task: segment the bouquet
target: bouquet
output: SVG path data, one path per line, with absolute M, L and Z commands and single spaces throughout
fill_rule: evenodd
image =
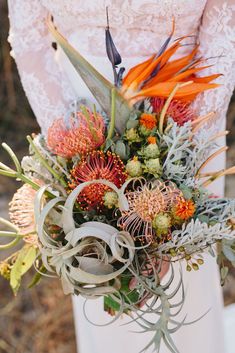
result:
M 185 299 L 183 277 L 181 271 L 179 282 L 175 284 L 175 261 L 190 271 L 203 271 L 203 257 L 206 252 L 217 257 L 221 270 L 221 281 L 224 282 L 228 269 L 224 264 L 224 259 L 235 262 L 235 201 L 227 198 L 221 198 L 207 191 L 206 187 L 217 178 L 235 172 L 235 168 L 208 173 L 203 172 L 205 165 L 219 154 L 225 151 L 226 147 L 218 148 L 217 139 L 228 132 L 213 133 L 214 112 L 210 112 L 205 116 L 198 117 L 192 103 L 200 92 L 217 87 L 212 81 L 219 75 L 197 77 L 197 73 L 205 67 L 201 65 L 205 60 L 197 57 L 198 45 L 186 56 L 172 60 L 173 54 L 181 48 L 186 37 L 178 39 L 169 46 L 174 30 L 158 52 L 144 62 L 137 65 L 124 76 L 124 68 L 119 68 L 122 59 L 115 46 L 108 25 L 106 29 L 106 42 L 107 54 L 114 71 L 114 84 L 109 82 L 76 51 L 56 29 L 51 19 L 47 22 L 52 34 L 99 103 L 99 108 L 80 98 L 65 117 L 59 117 L 49 129 L 47 136 L 37 135 L 28 136 L 29 156 L 25 156 L 21 163 L 7 144 L 2 145 L 14 162 L 15 170 L 0 162 L 0 174 L 17 179 L 24 183 L 14 195 L 9 208 L 10 221 L 0 219 L 2 223 L 11 230 L 0 232 L 0 236 L 12 238 L 9 243 L 0 246 L 3 250 L 17 246 L 16 251 L 0 263 L 0 274 L 9 280 L 15 295 L 20 287 L 22 277 L 32 266 L 36 271 L 29 288 L 45 277 L 56 276 L 61 280 L 64 293 L 84 296 L 87 300 L 101 296 L 104 300 L 104 309 L 116 319 L 124 313 L 139 324 L 143 331 L 153 331 L 153 339 L 143 351 L 152 345 L 157 353 L 163 340 L 171 352 L 178 352 L 171 335 L 186 323 L 176 319 L 175 308 L 181 309 Z M 171 302 L 179 291 L 182 297 L 179 303 Z M 214 244 L 219 244 L 220 251 L 216 253 Z M 150 312 L 155 319 L 149 321 Z

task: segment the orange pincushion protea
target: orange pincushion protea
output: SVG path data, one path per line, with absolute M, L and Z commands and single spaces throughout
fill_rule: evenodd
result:
M 179 199 L 177 204 L 174 207 L 174 215 L 182 220 L 186 220 L 190 218 L 194 215 L 195 211 L 195 205 L 193 201 L 191 200 L 187 200 L 183 198 L 182 198 L 180 199 Z
M 191 109 L 190 104 L 191 103 L 174 100 L 172 100 L 167 110 L 166 114 L 167 116 L 172 118 L 177 124 L 181 126 L 188 121 L 193 121 L 196 117 L 196 115 L 192 108 Z M 152 103 L 153 110 L 155 113 L 160 115 L 166 101 L 164 98 L 162 98 L 156 97 L 151 100 L 151 105 Z
M 73 188 L 82 183 L 88 181 L 100 179 L 104 179 L 109 181 L 115 184 L 119 188 L 125 181 L 127 177 L 125 170 L 124 164 L 118 156 L 113 153 L 109 152 L 105 153 L 101 151 L 94 151 L 83 157 L 81 161 L 75 166 L 71 172 L 73 183 L 71 186 Z M 101 184 L 93 184 L 83 189 L 78 198 L 78 201 L 83 209 L 98 209 L 102 207 L 104 203 L 104 197 L 105 193 L 109 190 L 108 186 Z
M 156 117 L 152 114 L 143 113 L 140 118 L 139 122 L 141 123 L 139 124 L 150 130 L 154 129 L 155 128 L 157 124 L 157 120 Z
M 84 112 L 78 112 L 75 117 L 71 116 L 67 127 L 63 119 L 62 118 L 55 120 L 51 127 L 48 129 L 47 144 L 51 151 L 60 156 L 66 158 L 71 158 L 77 155 L 83 155 L 97 148 L 103 144 L 105 138 L 104 135 L 105 125 L 102 116 L 96 113 L 92 113 L 89 109 L 85 108 Z

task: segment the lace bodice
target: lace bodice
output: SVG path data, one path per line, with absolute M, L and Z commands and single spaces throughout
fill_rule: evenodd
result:
M 222 120 L 225 115 L 235 80 L 235 75 L 233 67 L 235 60 L 234 42 L 235 38 L 235 27 L 232 21 L 235 10 L 234 0 L 139 0 L 75 0 L 8 0 L 9 5 L 10 27 L 9 39 L 12 46 L 12 54 L 16 60 L 24 88 L 38 121 L 44 132 L 55 118 L 64 114 L 72 100 L 76 99 L 76 94 L 71 88 L 68 78 L 55 59 L 55 52 L 51 45 L 52 40 L 45 24 L 45 19 L 48 13 L 52 14 L 57 27 L 68 39 L 74 32 L 79 39 L 79 50 L 84 56 L 89 55 L 101 58 L 105 57 L 104 30 L 106 23 L 105 7 L 109 6 L 110 27 L 117 46 L 123 58 L 147 56 L 157 51 L 170 31 L 173 16 L 175 17 L 176 25 L 175 38 L 188 34 L 197 35 L 201 44 L 201 55 L 214 58 L 209 62 L 215 65 L 207 71 L 220 72 L 225 74 L 218 80 L 224 85 L 220 88 L 206 93 L 199 98 L 204 111 L 217 110 Z M 192 47 L 185 47 L 185 52 Z

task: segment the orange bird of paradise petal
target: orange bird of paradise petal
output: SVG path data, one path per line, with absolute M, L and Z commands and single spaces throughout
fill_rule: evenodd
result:
M 215 74 L 203 77 L 197 77 L 196 74 L 206 68 L 210 67 L 211 65 L 197 67 L 205 60 L 201 58 L 195 58 L 198 51 L 198 45 L 187 55 L 179 59 L 171 60 L 172 57 L 178 49 L 182 47 L 182 42 L 187 36 L 180 38 L 176 41 L 167 49 L 167 47 L 174 33 L 174 21 L 173 24 L 173 28 L 171 33 L 163 45 L 158 54 L 152 56 L 147 60 L 130 69 L 126 76 L 123 79 L 123 84 L 121 90 L 123 96 L 133 104 L 137 101 L 146 97 L 158 97 L 167 98 L 174 88 L 176 84 L 190 81 L 189 85 L 179 88 L 174 97 L 176 99 L 183 101 L 191 102 L 200 93 L 206 90 L 215 88 L 220 85 L 210 82 L 217 78 L 221 75 L 219 74 Z

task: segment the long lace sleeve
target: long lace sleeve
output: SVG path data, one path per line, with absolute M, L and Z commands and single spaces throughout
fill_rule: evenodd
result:
M 47 11 L 38 0 L 8 0 L 10 26 L 9 41 L 12 47 L 12 55 L 16 60 L 22 83 L 28 99 L 40 126 L 44 134 L 55 118 L 64 114 L 70 102 L 73 98 L 67 79 L 60 70 L 54 58 L 54 50 L 52 47 L 52 40 L 48 32 L 45 22 Z
M 204 12 L 199 32 L 200 54 L 204 57 L 209 59 L 207 64 L 213 64 L 213 66 L 207 69 L 208 75 L 214 73 L 220 73 L 223 75 L 216 80 L 222 85 L 218 88 L 207 92 L 200 96 L 196 104 L 201 107 L 201 114 L 207 113 L 210 111 L 216 111 L 217 115 L 217 123 L 216 125 L 218 129 L 224 128 L 226 114 L 235 83 L 235 4 L 234 0 L 228 0 L 224 1 L 220 0 L 208 0 Z

